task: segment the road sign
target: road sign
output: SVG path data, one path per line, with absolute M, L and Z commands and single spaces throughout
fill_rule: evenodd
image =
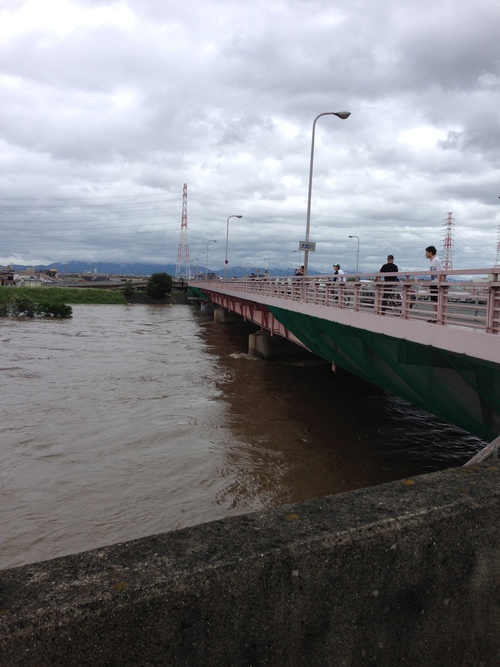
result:
M 315 252 L 316 248 L 316 242 L 299 242 L 299 249 L 300 251 L 304 251 Z

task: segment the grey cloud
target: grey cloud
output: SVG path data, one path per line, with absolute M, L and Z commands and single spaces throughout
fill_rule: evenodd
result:
M 489 201 L 498 197 L 499 83 L 498 4 L 483 0 L 470 7 L 444 0 L 411 5 L 394 1 L 338 3 L 324 0 L 244 3 L 235 0 L 181 3 L 145 2 L 106 3 L 132 16 L 131 24 L 78 25 L 69 35 L 34 26 L 8 38 L 0 34 L 0 191 L 7 201 L 17 194 L 34 207 L 29 209 L 0 208 L 5 256 L 54 253 L 60 257 L 88 259 L 112 255 L 114 259 L 176 260 L 183 183 L 188 182 L 190 243 L 202 249 L 205 237 L 221 238 L 228 212 L 243 212 L 245 223 L 231 230 L 233 259 L 242 264 L 273 254 L 273 264 L 290 263 L 304 230 L 312 120 L 322 111 L 346 108 L 353 112 L 347 121 L 324 117 L 317 125 L 311 232 L 320 245 L 313 260 L 318 270 L 328 270 L 333 255 L 348 268 L 356 254 L 348 234 L 360 235 L 363 262 L 372 269 L 391 247 L 407 268 L 423 266 L 422 239 L 439 245 L 446 211 L 455 211 L 457 235 L 472 234 L 457 246 L 457 261 L 478 262 L 495 254 L 494 239 L 485 253 L 485 238 L 495 239 L 499 212 Z M 422 130 L 422 142 L 403 141 L 404 132 Z M 102 6 L 97 2 L 78 0 L 74 6 L 90 11 Z M 19 11 L 19 3 L 3 3 L 0 10 Z M 214 248 L 213 265 L 221 264 L 220 248 Z M 157 207 L 154 200 L 162 192 L 169 201 Z M 425 127 L 436 131 L 434 142 L 425 137 Z M 43 221 L 44 233 L 33 234 Z M 24 231 L 11 232 L 12 222 Z M 66 209 L 54 207 L 63 198 Z

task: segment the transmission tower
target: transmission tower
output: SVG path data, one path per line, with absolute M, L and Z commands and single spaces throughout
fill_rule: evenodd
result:
M 500 264 L 500 226 L 499 224 L 497 235 L 497 246 L 496 251 L 495 268 L 497 268 Z
M 179 242 L 177 260 L 175 278 L 178 279 L 188 279 L 191 277 L 190 272 L 190 265 L 187 220 L 187 184 L 184 184 L 183 189 L 182 211 L 181 222 L 180 240 Z
M 443 243 L 444 247 L 443 260 L 442 262 L 444 270 L 453 270 L 453 237 L 454 219 L 452 216 L 452 212 L 449 212 L 447 218 L 445 222 L 444 231 L 444 239 Z

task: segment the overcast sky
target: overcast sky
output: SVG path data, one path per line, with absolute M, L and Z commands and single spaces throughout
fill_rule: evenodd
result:
M 353 114 L 346 120 L 324 115 L 316 123 L 310 238 L 318 247 L 309 260 L 310 271 L 329 271 L 336 260 L 348 271 L 356 269 L 359 236 L 359 270 L 376 271 L 391 252 L 401 270 L 428 268 L 424 247 L 435 244 L 442 258 L 446 218 L 453 213 L 453 268 L 492 267 L 496 261 L 500 217 L 500 3 L 496 0 L 461 3 L 456 0 L 251 0 L 122 0 L 0 0 L 0 263 L 28 264 L 71 261 L 176 262 L 180 240 L 183 184 L 188 186 L 187 218 L 190 259 L 203 265 L 208 240 L 210 269 L 224 266 L 227 218 L 234 215 L 229 224 L 229 266 L 284 267 L 299 265 L 298 245 L 305 235 L 312 124 L 322 112 L 348 110 Z

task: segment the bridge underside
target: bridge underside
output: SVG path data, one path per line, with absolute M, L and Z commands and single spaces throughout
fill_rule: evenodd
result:
M 244 319 L 252 322 L 274 335 L 280 336 L 302 347 L 308 347 L 283 324 L 266 305 L 250 300 L 225 294 L 214 292 L 210 292 L 210 300 L 222 308 L 240 315 Z M 206 298 L 204 294 L 199 290 L 195 290 L 198 292 Z
M 313 353 L 382 388 L 486 440 L 493 440 L 500 432 L 500 365 L 405 340 L 278 308 L 270 306 L 271 313 Z
M 445 350 L 362 328 L 267 304 L 258 303 L 231 295 L 210 291 L 210 298 L 221 307 L 237 313 L 274 334 L 284 337 L 304 347 L 316 355 L 370 382 L 487 441 L 491 441 L 500 434 L 500 364 Z

